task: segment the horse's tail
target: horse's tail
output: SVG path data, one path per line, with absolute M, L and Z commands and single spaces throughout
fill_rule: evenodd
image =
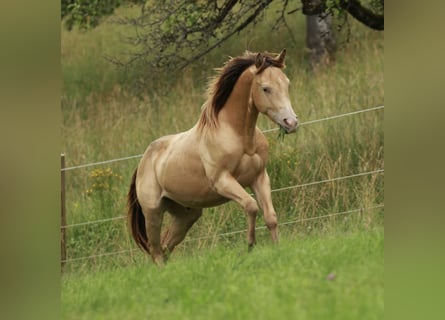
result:
M 129 191 L 127 197 L 128 213 L 127 217 L 130 230 L 133 238 L 138 246 L 144 251 L 150 254 L 149 249 L 147 236 L 145 224 L 145 219 L 139 202 L 138 201 L 136 191 L 136 184 L 137 168 L 133 174 L 131 182 Z

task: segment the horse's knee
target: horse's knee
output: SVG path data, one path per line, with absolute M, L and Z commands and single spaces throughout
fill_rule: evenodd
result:
M 276 217 L 272 219 L 266 221 L 266 225 L 269 230 L 275 230 L 277 228 L 278 224 L 277 218 Z
M 257 214 L 259 210 L 259 208 L 256 201 L 252 199 L 246 203 L 244 207 L 245 210 L 248 216 L 251 216 L 256 217 Z
M 273 242 L 277 242 L 278 240 L 278 221 L 275 213 L 271 215 L 269 215 L 265 216 L 265 223 L 267 227 L 271 234 L 272 240 Z
M 265 223 L 269 230 L 276 229 L 278 225 L 278 221 L 276 213 L 273 211 L 271 212 L 265 212 L 264 215 L 264 219 Z

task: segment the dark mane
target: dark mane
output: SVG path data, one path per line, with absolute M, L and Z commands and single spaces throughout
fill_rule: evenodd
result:
M 213 96 L 211 102 L 213 108 L 216 114 L 221 110 L 229 97 L 232 91 L 235 84 L 242 73 L 249 67 L 255 63 L 255 55 L 250 55 L 248 56 L 244 56 L 233 58 L 226 62 L 215 82 L 213 87 Z
M 207 125 L 215 126 L 218 114 L 224 106 L 232 91 L 238 79 L 245 70 L 256 63 L 257 53 L 246 52 L 243 56 L 232 58 L 226 62 L 222 68 L 215 69 L 219 72 L 210 82 L 208 89 L 208 99 L 203 106 L 201 117 L 199 122 L 201 128 Z M 258 74 L 264 71 L 267 67 L 272 66 L 283 68 L 283 64 L 274 59 L 274 55 L 269 53 L 263 53 L 261 57 L 264 57 L 263 62 L 256 72 Z

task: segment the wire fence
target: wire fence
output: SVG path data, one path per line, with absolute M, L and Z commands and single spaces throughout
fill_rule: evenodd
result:
M 320 216 L 301 219 L 288 221 L 278 224 L 278 226 L 284 226 L 315 220 L 356 213 L 360 213 L 363 212 L 377 209 L 384 208 L 384 204 L 378 204 L 378 205 L 370 207 L 354 209 L 335 213 L 332 213 Z M 110 252 L 100 254 L 81 257 L 73 258 L 62 260 L 63 263 L 85 260 L 93 259 L 101 257 L 130 253 L 131 252 L 138 251 L 141 249 L 135 248 L 133 249 L 129 249 Z M 216 237 L 223 237 L 243 233 L 247 232 L 247 229 L 241 229 L 243 230 L 238 230 L 219 234 L 193 238 L 185 239 L 184 242 L 190 242 L 209 239 L 212 239 Z M 262 230 L 268 228 L 265 226 L 259 226 L 254 229 L 257 230 Z
M 371 171 L 345 176 L 328 179 L 307 183 L 290 186 L 271 190 L 272 193 L 277 192 L 293 189 L 310 186 L 325 183 L 348 179 L 363 176 L 376 174 L 383 173 L 385 169 L 379 169 L 377 170 Z M 126 218 L 126 216 L 123 215 L 114 217 L 102 219 L 91 221 L 82 222 L 63 226 L 60 228 L 70 228 L 75 227 L 95 224 L 107 222 Z
M 385 169 L 381 168 L 376 170 L 358 173 L 350 175 L 328 179 L 289 186 L 271 190 L 272 193 L 315 185 L 370 175 L 383 174 Z M 364 208 L 358 208 L 336 213 L 332 213 L 320 216 L 284 222 L 278 225 L 284 226 L 303 222 L 313 220 L 367 211 L 383 208 L 385 204 L 380 204 L 375 206 Z M 125 157 L 67 167 L 62 166 L 61 170 L 62 176 L 62 182 L 64 179 L 64 173 L 67 171 L 128 160 L 142 157 L 142 154 Z M 302 126 L 340 118 L 367 112 L 384 109 L 383 105 L 327 117 L 319 119 L 307 121 L 299 124 Z M 139 250 L 137 249 L 123 250 L 82 257 L 71 258 L 66 259 L 64 254 L 61 260 L 62 266 L 67 262 L 71 262 L 92 259 L 102 257 L 128 253 Z M 127 216 L 122 215 L 110 218 L 88 221 L 66 225 L 62 225 L 61 229 L 63 237 L 66 229 L 76 227 L 103 223 L 123 219 Z M 243 229 L 220 234 L 194 238 L 183 240 L 186 242 L 201 240 L 217 237 L 222 237 L 242 233 L 247 231 L 247 229 Z M 264 133 L 280 130 L 277 128 L 261 131 Z M 266 226 L 260 226 L 256 230 L 266 229 Z M 64 214 L 64 208 L 62 208 L 62 215 Z M 65 243 L 64 238 L 61 242 Z M 61 221 L 65 220 L 63 216 Z M 61 189 L 64 190 L 64 185 Z
M 358 114 L 377 110 L 384 109 L 384 105 L 372 107 L 360 110 L 332 116 L 329 116 L 324 118 L 303 122 L 299 124 L 300 127 L 307 125 L 321 122 L 340 118 Z M 61 168 L 61 171 L 67 171 L 94 166 L 108 164 L 116 162 L 129 160 L 142 157 L 143 155 L 142 153 L 137 155 L 129 156 L 113 159 L 102 161 L 84 164 Z M 272 128 L 274 129 L 263 130 L 262 133 L 267 133 L 280 130 L 278 128 Z

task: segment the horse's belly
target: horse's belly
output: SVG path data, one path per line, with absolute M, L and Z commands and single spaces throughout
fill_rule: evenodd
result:
M 228 201 L 228 199 L 220 195 L 211 188 L 210 184 L 203 179 L 195 178 L 188 176 L 184 176 L 183 179 L 177 179 L 176 182 L 168 183 L 164 187 L 164 196 L 186 207 L 197 208 L 202 208 L 213 207 L 224 203 Z
M 164 183 L 165 196 L 187 207 L 195 207 L 204 208 L 218 206 L 230 200 L 217 193 L 206 176 L 202 167 L 202 172 L 195 171 L 194 174 L 190 174 L 190 171 L 184 171 L 180 174 L 176 171 L 178 175 L 169 177 Z M 251 185 L 264 168 L 264 160 L 256 154 L 251 156 L 247 155 L 243 156 L 237 167 L 232 173 L 233 176 L 241 186 L 246 187 Z
M 185 207 L 194 208 L 209 208 L 213 207 L 218 206 L 227 202 L 231 200 L 226 198 L 225 198 L 220 195 L 215 193 L 213 197 L 194 198 L 192 199 L 184 197 L 185 196 L 181 194 L 179 195 L 171 195 L 166 197 L 170 199 L 171 199 Z
M 182 163 L 174 162 L 170 165 L 166 166 L 161 179 L 161 183 L 163 187 L 163 196 L 164 196 L 184 206 L 198 208 L 211 207 L 219 205 L 228 201 L 228 200 L 220 195 L 215 191 L 205 173 L 204 167 L 198 162 L 189 162 L 187 166 Z

